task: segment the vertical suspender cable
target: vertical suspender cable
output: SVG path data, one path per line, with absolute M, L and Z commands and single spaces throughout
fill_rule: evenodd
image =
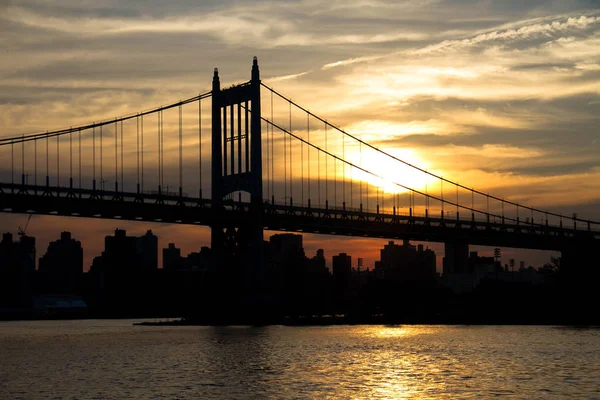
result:
M 301 153 L 301 203 L 303 207 L 304 205 L 304 153 L 303 149 L 304 147 L 304 143 L 300 141 Z
M 168 192 L 167 187 L 165 184 L 165 164 L 164 166 L 165 158 L 164 156 L 165 152 L 165 115 L 163 111 L 164 110 L 160 110 L 160 183 L 161 189 L 165 189 L 165 192 Z
M 353 168 L 355 168 L 351 165 L 349 169 L 349 174 L 350 174 L 349 178 L 350 184 L 350 208 L 353 208 Z
M 457 218 L 458 220 L 459 212 L 459 188 L 458 183 L 457 181 L 456 190 L 456 208 Z
M 443 180 L 444 179 L 440 178 L 440 184 L 441 202 L 441 211 L 442 219 L 444 216 L 444 208 L 443 191 Z
M 270 182 L 271 178 L 270 176 L 271 172 L 270 167 L 271 163 L 270 162 L 270 150 L 269 148 L 270 144 L 270 140 L 269 133 L 270 125 L 268 121 L 266 124 L 266 144 L 265 148 L 266 152 L 266 157 L 264 158 L 266 170 L 267 178 L 267 189 L 266 191 L 268 200 L 271 196 L 271 189 Z M 246 118 L 248 117 L 247 106 L 246 104 Z M 248 138 L 248 130 L 246 127 L 246 137 Z M 247 127 L 247 118 L 246 120 L 246 125 Z M 246 159 L 246 164 L 248 161 Z M 248 155 L 248 152 L 245 153 Z
M 325 196 L 326 205 L 328 205 L 328 159 L 327 154 L 328 150 L 327 139 L 327 123 L 324 123 L 325 133 L 325 153 L 326 151 L 325 160 L 325 170 L 326 174 L 325 181 L 325 187 L 326 191 Z
M 46 186 L 49 186 L 49 138 L 50 137 L 46 136 Z
M 114 128 L 114 136 L 115 142 L 114 140 L 115 148 L 115 192 L 118 192 L 118 185 L 119 187 L 118 178 L 118 124 L 117 119 L 115 119 Z
M 234 119 L 234 106 L 233 104 L 229 107 L 230 111 L 230 149 L 231 155 L 230 159 L 231 165 L 231 174 L 235 174 L 235 158 L 234 137 L 234 130 L 235 126 Z
M 13 186 L 15 182 L 14 181 L 14 142 L 11 142 L 11 183 Z M 14 189 L 15 188 L 11 189 L 14 190 Z
M 359 191 L 360 209 L 362 212 L 362 206 L 363 202 L 362 195 L 362 189 L 363 185 L 362 180 L 361 178 L 359 181 Z M 362 167 L 362 142 L 359 142 L 359 155 L 360 159 L 359 162 L 361 169 Z
M 346 204 L 346 185 L 345 174 L 346 164 L 342 163 L 343 172 L 342 179 L 343 199 L 343 207 L 345 210 Z M 346 161 L 345 156 L 345 136 L 342 132 L 342 157 L 344 161 Z
M 243 156 L 242 149 L 242 116 L 241 112 L 242 108 L 241 104 L 238 104 L 237 107 L 237 130 L 238 152 L 238 173 L 242 174 L 242 154 Z M 261 179 L 262 181 L 262 176 Z M 262 197 L 262 192 L 261 195 Z
M 369 184 L 368 179 L 365 183 L 366 193 L 365 192 L 366 200 L 366 209 L 368 213 L 369 211 Z
M 293 162 L 292 147 L 292 143 L 293 139 L 291 135 L 289 140 L 290 162 L 290 205 L 292 205 L 293 193 Z M 291 102 L 289 102 L 289 128 L 290 134 L 292 134 L 291 110 Z
M 274 128 L 272 124 L 271 127 L 271 180 L 271 196 L 272 204 L 274 201 L 275 194 L 274 191 Z M 271 122 L 273 122 L 273 93 L 272 90 L 270 94 L 271 98 L 271 105 L 270 109 L 271 113 Z
M 287 202 L 286 200 L 287 194 L 287 150 L 286 133 L 282 131 L 283 138 L 283 142 L 284 162 L 284 204 L 288 203 Z
M 244 129 L 245 135 L 245 171 L 250 173 L 250 127 L 249 120 L 250 122 L 249 105 L 247 100 L 245 103 L 245 115 L 244 119 L 245 125 Z M 267 125 L 267 145 L 268 143 L 268 123 Z M 267 162 L 268 160 L 268 146 L 267 148 Z M 267 171 L 268 169 L 268 161 L 267 163 Z M 268 185 L 268 179 L 267 181 L 267 187 Z
M 103 133 L 102 124 L 100 127 L 100 183 L 102 191 L 104 189 L 103 184 L 104 186 L 103 177 Z
M 183 140 L 182 133 L 183 135 L 182 128 L 182 105 L 180 105 L 179 108 L 179 194 L 180 198 L 182 196 L 183 178 L 183 149 L 182 151 Z
M 139 127 L 140 129 L 139 122 L 140 124 L 139 117 L 139 113 L 136 119 L 136 191 L 139 195 L 140 187 L 140 146 Z
M 81 143 L 81 129 L 79 129 L 78 134 L 78 171 L 79 169 L 78 178 L 78 185 L 79 189 L 81 189 L 82 181 L 82 169 L 81 162 L 82 158 L 81 151 L 82 150 Z M 80 192 L 80 196 L 81 198 L 81 194 Z
M 95 191 L 96 187 L 96 161 L 95 134 L 95 126 L 93 126 L 92 131 L 93 142 L 92 140 L 93 146 L 92 152 L 93 158 L 93 188 Z
M 140 186 L 139 184 L 140 172 L 140 162 L 139 157 L 140 159 L 139 146 L 139 112 L 136 118 L 136 191 L 139 195 Z
M 23 186 L 25 183 L 25 146 L 24 135 L 22 136 L 21 145 L 21 167 L 22 177 L 21 182 Z
M 201 186 L 198 193 L 201 199 L 202 197 L 202 99 L 198 99 L 198 184 Z
M 334 157 L 333 159 L 334 179 L 334 207 L 337 207 L 337 158 Z M 334 147 L 336 147 L 335 144 Z
M 161 117 L 161 113 L 162 112 L 158 111 L 157 116 L 157 150 L 158 148 L 157 157 L 157 162 L 158 184 L 158 190 L 160 195 L 161 189 L 161 168 L 160 164 L 161 160 L 161 141 L 160 134 L 161 120 L 160 122 Z
M 311 165 L 310 160 L 311 146 L 308 146 L 307 150 L 308 154 L 307 153 L 308 161 L 308 198 L 310 204 L 311 194 Z M 309 144 L 310 142 L 310 128 L 309 119 L 309 115 L 307 112 L 307 138 Z
M 223 155 L 223 175 L 227 175 L 227 153 L 228 155 L 227 146 L 227 139 L 226 141 L 227 135 L 227 109 L 225 105 L 222 109 L 223 114 L 222 119 L 222 129 L 223 129 L 222 133 L 223 149 L 222 147 Z
M 57 140 L 57 184 L 57 189 L 60 185 L 60 141 L 59 143 L 60 136 L 58 135 L 56 136 Z M 57 197 L 59 193 L 60 192 L 57 192 Z
M 37 140 L 38 139 L 34 140 L 34 186 L 38 187 L 37 186 Z
M 121 150 L 121 191 L 124 191 L 124 156 L 123 152 L 124 148 L 123 137 L 123 121 L 121 121 L 121 130 L 120 134 L 121 142 L 121 147 L 120 152 Z
M 320 160 L 320 156 L 321 150 L 317 148 L 318 164 L 317 168 L 318 174 L 318 182 L 317 180 L 318 186 L 318 201 L 319 209 L 321 206 L 321 177 Z
M 161 187 L 165 187 L 164 176 L 164 113 L 162 109 L 160 113 L 161 114 L 160 123 L 160 154 L 161 182 Z
M 69 133 L 69 166 L 70 184 L 70 188 L 72 188 L 73 179 L 72 166 L 72 126 L 71 129 Z
M 141 156 L 140 163 L 141 161 L 140 182 L 140 189 L 143 194 L 144 188 L 144 115 L 141 115 L 140 126 L 140 131 L 141 139 L 140 137 L 141 145 Z

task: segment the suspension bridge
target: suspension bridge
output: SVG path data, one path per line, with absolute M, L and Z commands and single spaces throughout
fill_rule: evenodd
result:
M 263 230 L 275 230 L 361 237 L 394 238 L 446 243 L 446 256 L 467 252 L 469 245 L 481 245 L 562 251 L 564 261 L 583 262 L 600 243 L 600 223 L 557 213 L 489 194 L 428 171 L 350 133 L 312 112 L 261 82 L 258 63 L 254 57 L 250 81 L 222 89 L 218 69 L 214 71 L 211 90 L 171 104 L 117 118 L 33 134 L 0 138 L 0 211 L 5 212 L 202 225 L 211 227 L 211 245 L 216 254 L 245 256 L 257 271 L 263 263 Z

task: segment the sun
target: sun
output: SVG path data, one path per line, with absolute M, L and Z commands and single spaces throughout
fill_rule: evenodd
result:
M 371 149 L 368 151 L 354 152 L 349 155 L 349 161 L 357 166 L 361 166 L 370 173 L 354 168 L 352 172 L 353 174 L 353 179 L 365 182 L 382 190 L 386 193 L 393 194 L 403 193 L 407 192 L 411 189 L 420 191 L 424 191 L 435 182 L 435 178 L 427 174 L 398 161 L 391 157 Z M 399 159 L 423 169 L 427 171 L 428 163 L 419 156 L 411 149 L 386 149 L 386 153 L 390 154 Z

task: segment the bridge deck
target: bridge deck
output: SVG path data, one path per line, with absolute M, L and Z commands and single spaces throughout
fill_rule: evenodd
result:
M 475 245 L 510 247 L 549 250 L 558 250 L 584 242 L 594 245 L 600 244 L 600 231 L 559 227 L 550 225 L 506 223 L 474 219 L 446 219 L 396 214 L 365 212 L 354 209 L 312 207 L 265 203 L 263 207 L 264 229 L 323 234 L 439 242 L 462 241 Z M 170 194 L 152 193 L 133 193 L 12 184 L 0 184 L 0 211 L 5 212 L 96 218 L 202 225 L 210 226 L 217 221 L 241 225 L 249 214 L 250 204 L 245 202 L 224 201 L 222 210 L 213 209 L 210 200 Z

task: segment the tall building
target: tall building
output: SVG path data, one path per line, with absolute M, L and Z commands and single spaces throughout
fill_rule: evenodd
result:
M 315 255 L 311 260 L 310 260 L 313 267 L 318 270 L 327 270 L 327 272 L 329 272 L 327 268 L 326 261 L 324 254 L 324 250 L 322 249 L 318 249 Z
M 31 272 L 35 271 L 36 264 L 35 262 L 36 258 L 35 239 L 36 238 L 25 235 L 19 235 L 19 242 L 13 242 L 13 235 L 10 233 L 4 233 L 0 242 L 0 269 L 6 270 L 15 269 Z
M 304 252 L 302 239 L 302 235 L 292 234 L 276 234 L 270 237 L 270 241 L 271 247 L 273 254 L 277 255 L 281 258 L 285 258 L 296 257 L 300 255 L 304 257 Z
M 158 239 L 150 230 L 142 237 L 127 236 L 126 231 L 121 229 L 116 229 L 114 236 L 105 236 L 105 249 L 101 256 L 95 258 L 92 267 L 92 271 L 131 273 L 147 272 L 158 269 Z
M 137 251 L 141 259 L 141 270 L 148 271 L 157 270 L 158 266 L 158 237 L 153 234 L 151 230 L 148 230 L 145 235 L 137 238 Z
M 162 249 L 163 255 L 163 270 L 176 270 L 181 268 L 182 266 L 181 250 L 176 247 L 174 243 L 169 243 L 168 248 Z
M 195 252 L 189 253 L 187 257 L 182 257 L 182 268 L 189 270 L 194 270 L 206 272 L 212 270 L 214 266 L 213 254 L 210 248 L 206 246 L 200 248 L 200 252 Z
M 352 275 L 352 262 L 351 257 L 345 253 L 341 253 L 338 255 L 332 257 L 332 265 L 334 281 L 337 288 L 347 288 L 350 282 Z
M 60 239 L 49 243 L 46 254 L 39 259 L 39 268 L 40 282 L 42 287 L 46 292 L 53 293 L 63 293 L 67 294 L 76 293 L 79 289 L 83 272 L 83 251 L 81 242 L 73 239 L 70 232 L 62 232 Z
M 10 233 L 4 233 L 0 242 L 0 304 L 7 306 L 26 306 L 31 300 L 32 278 L 35 271 L 36 260 L 35 239 L 36 238 L 24 235 L 20 235 L 18 243 L 13 241 L 13 235 Z
M 431 249 L 424 249 L 423 245 L 416 246 L 410 245 L 409 240 L 404 240 L 402 245 L 398 245 L 391 241 L 380 251 L 380 260 L 375 263 L 375 273 L 378 278 L 393 281 L 404 281 L 425 280 L 435 278 L 436 274 L 436 255 Z
M 469 248 L 468 244 L 462 243 L 449 243 L 445 243 L 445 255 L 443 261 L 443 273 L 445 274 L 468 273 L 469 263 Z
M 495 261 L 495 257 L 487 257 L 479 256 L 477 251 L 473 251 L 475 252 L 470 252 L 469 258 L 468 269 L 467 273 L 475 273 L 473 272 L 482 273 L 493 273 L 501 271 L 502 269 L 499 262 Z

